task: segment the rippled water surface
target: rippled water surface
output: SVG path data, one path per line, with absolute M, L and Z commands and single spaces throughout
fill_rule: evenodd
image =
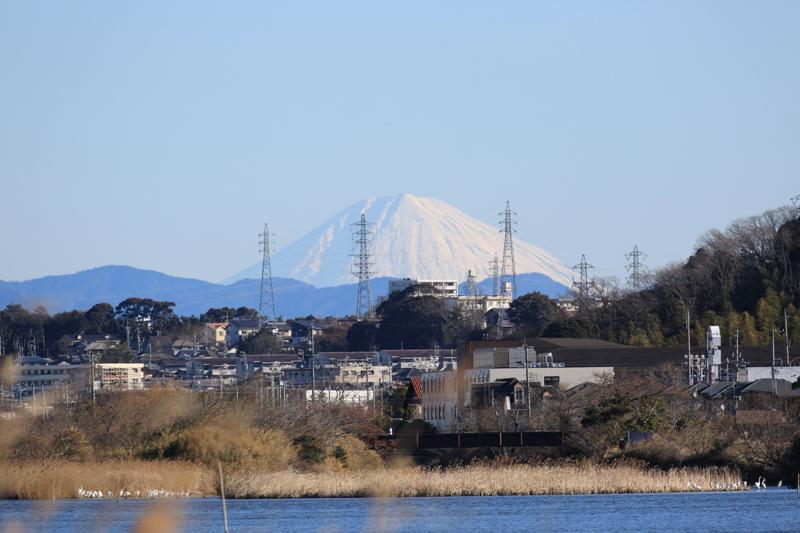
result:
M 701 532 L 757 531 L 800 532 L 800 493 L 786 489 L 773 489 L 760 492 L 618 495 L 507 497 L 479 497 L 374 499 L 228 500 L 230 532 L 257 531 L 538 531 L 613 531 L 618 532 L 662 531 Z M 218 499 L 193 499 L 170 502 L 157 502 L 146 500 L 79 500 L 54 502 L 0 501 L 0 531 L 130 531 L 145 520 L 172 523 L 182 530 L 195 532 L 222 531 L 222 508 Z

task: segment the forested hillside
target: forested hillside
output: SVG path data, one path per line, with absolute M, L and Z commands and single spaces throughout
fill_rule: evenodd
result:
M 783 336 L 785 311 L 791 343 L 800 343 L 800 220 L 796 209 L 784 207 L 765 212 L 761 215 L 737 220 L 724 230 L 714 230 L 701 237 L 693 254 L 685 262 L 663 268 L 652 275 L 645 291 L 624 293 L 601 281 L 597 283 L 595 297 L 584 302 L 576 319 L 558 320 L 550 324 L 545 334 L 564 336 L 592 336 L 627 344 L 644 345 L 674 345 L 686 342 L 686 311 L 690 311 L 694 341 L 702 342 L 706 326 L 716 324 L 722 326 L 725 343 L 730 343 L 738 329 L 743 346 L 769 344 L 773 328 L 780 340 Z

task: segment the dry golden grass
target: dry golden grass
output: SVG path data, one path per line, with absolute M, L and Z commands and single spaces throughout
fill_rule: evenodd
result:
M 225 473 L 226 496 L 234 498 L 372 497 L 465 496 L 585 494 L 676 492 L 691 490 L 688 485 L 695 484 L 706 490 L 714 490 L 721 484 L 726 487 L 741 480 L 735 472 L 724 469 L 698 469 L 648 470 L 632 465 L 600 465 L 587 463 L 546 465 L 506 464 L 475 465 L 445 469 L 429 469 L 410 467 L 387 468 L 370 464 L 366 468 L 328 470 L 309 472 L 238 469 Z M 124 461 L 87 462 L 45 461 L 0 464 L 0 499 L 48 499 L 77 498 L 79 488 L 117 494 L 125 490 L 146 497 L 148 490 L 155 489 L 201 496 L 217 495 L 216 473 L 211 469 L 190 463 L 170 461 Z
M 648 470 L 634 466 L 609 466 L 584 463 L 585 464 L 536 466 L 532 465 L 490 465 L 468 466 L 443 470 L 415 468 L 383 469 L 342 471 L 335 473 L 302 473 L 287 471 L 275 473 L 245 472 L 232 473 L 226 477 L 226 492 L 230 497 L 249 498 L 353 497 L 479 496 L 508 495 L 599 494 L 687 491 L 690 483 L 698 485 L 704 490 L 713 490 L 719 482 L 726 486 L 740 481 L 740 477 L 732 471 L 721 469 L 677 469 L 668 471 Z
M 116 495 L 123 491 L 145 495 L 149 489 L 163 490 L 175 493 L 188 492 L 192 495 L 206 495 L 215 493 L 215 479 L 208 470 L 194 464 L 181 462 L 124 460 L 120 461 L 88 462 L 49 461 L 0 463 L 0 499 L 58 499 L 78 497 L 79 488 L 112 493 Z

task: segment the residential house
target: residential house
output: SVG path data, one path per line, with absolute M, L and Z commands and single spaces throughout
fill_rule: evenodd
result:
M 228 346 L 235 346 L 247 339 L 258 334 L 259 330 L 259 326 L 258 321 L 253 319 L 235 318 L 228 323 L 227 330 Z
M 203 333 L 204 331 L 203 339 L 204 343 L 209 346 L 227 346 L 227 337 L 228 333 L 227 328 L 229 324 L 228 322 L 218 322 L 216 323 L 205 323 Z
M 217 387 L 221 385 L 231 385 L 236 383 L 239 374 L 244 371 L 239 368 L 243 363 L 242 359 L 238 357 L 213 357 L 211 358 L 195 358 L 187 362 L 187 378 L 196 382 L 196 386 L 202 386 Z

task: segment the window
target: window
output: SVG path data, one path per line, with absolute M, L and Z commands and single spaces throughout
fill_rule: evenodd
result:
M 521 387 L 516 387 L 514 390 L 514 403 L 523 403 L 523 391 Z

